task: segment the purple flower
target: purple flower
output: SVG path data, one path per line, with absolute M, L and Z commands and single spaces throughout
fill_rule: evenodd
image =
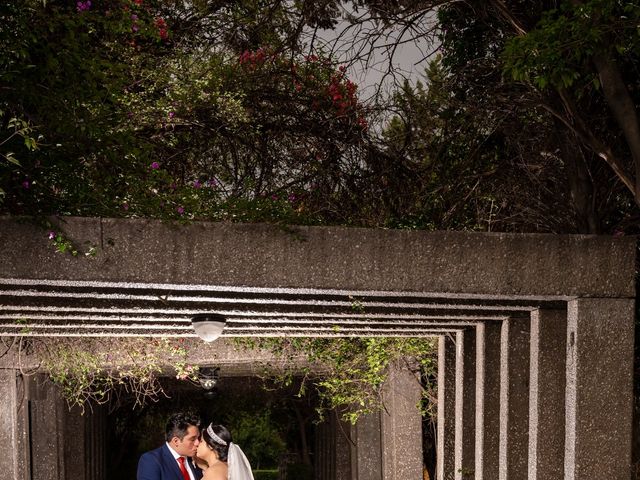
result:
M 48 237 L 51 241 L 52 240 L 56 237 L 56 235 L 55 231 L 49 231 L 48 233 Z
M 271 197 L 272 200 L 274 201 L 278 200 L 278 196 L 276 194 L 272 194 Z
M 290 194 L 288 197 L 289 202 L 293 203 L 294 202 L 297 200 L 297 196 L 294 194 Z
M 124 203 L 122 206 L 122 208 L 126 211 L 128 211 L 129 207 L 128 203 Z
M 151 164 L 151 168 L 155 170 L 159 169 L 160 167 L 159 163 L 158 162 L 154 162 Z
M 136 14 L 132 14 L 131 17 L 131 19 L 135 21 L 136 19 L 137 21 L 138 17 Z
M 138 32 L 139 30 L 139 28 L 137 24 L 133 24 L 132 27 L 132 31 L 134 32 Z
M 193 187 L 196 189 L 200 189 L 202 186 L 201 182 L 199 180 L 195 180 L 193 184 Z
M 183 208 L 185 207 L 180 206 L 178 207 L 177 208 L 177 213 L 181 215 L 184 214 L 185 209 Z
M 76 4 L 77 11 L 80 12 L 89 10 L 91 6 L 91 1 L 89 0 L 85 1 L 78 1 Z
M 217 186 L 217 183 L 215 179 L 211 179 L 206 182 L 209 187 L 213 188 Z
M 175 115 L 176 114 L 172 111 L 171 110 L 168 114 L 169 118 L 172 119 Z
M 30 182 L 28 180 L 24 180 L 22 183 L 22 187 L 25 189 L 29 189 L 30 187 Z

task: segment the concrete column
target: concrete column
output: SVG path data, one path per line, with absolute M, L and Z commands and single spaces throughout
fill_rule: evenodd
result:
M 531 316 L 530 369 L 529 427 L 528 477 L 532 480 L 562 480 L 564 475 L 565 397 L 565 371 L 567 312 L 563 310 L 535 310 Z
M 371 414 L 360 417 L 352 430 L 355 449 L 351 456 L 352 466 L 351 464 L 352 480 L 383 480 L 382 471 L 382 458 L 381 423 L 380 413 L 376 412 Z
M 530 322 L 529 318 L 503 320 L 501 331 L 500 388 L 500 409 L 499 480 L 527 480 L 528 457 L 528 434 L 529 392 Z
M 478 324 L 476 331 L 476 403 L 475 426 L 476 430 L 475 443 L 475 480 L 493 480 L 499 477 L 499 466 L 500 410 L 500 354 L 501 322 L 486 322 Z
M 28 394 L 30 401 L 30 440 L 32 455 L 32 461 L 31 465 L 33 478 L 39 480 L 56 480 L 65 479 L 64 430 L 65 410 L 67 406 L 59 395 L 54 385 L 47 381 L 40 375 L 28 377 Z M 73 441 L 78 445 L 77 458 L 84 458 L 84 428 Z
M 456 333 L 456 378 L 455 411 L 455 480 L 473 478 L 475 466 L 475 389 L 475 328 L 470 328 Z
M 383 389 L 383 397 L 385 409 L 380 412 L 381 418 L 381 436 L 383 452 L 383 480 L 421 480 L 423 470 L 422 433 L 422 417 L 418 408 L 422 393 L 422 387 L 414 367 L 401 360 L 390 366 L 389 375 Z
M 20 387 L 22 383 L 21 378 L 15 369 L 0 369 L 0 397 L 2 401 L 0 405 L 0 443 L 3 447 L 4 454 L 0 458 L 0 470 L 2 477 L 8 480 L 20 480 L 28 477 L 28 457 L 25 446 L 25 432 L 20 417 L 25 410 L 24 392 Z
M 566 377 L 566 421 L 564 477 L 568 480 L 584 479 L 594 477 L 627 480 L 631 478 L 631 457 L 633 381 L 634 315 L 634 299 L 622 299 L 584 298 L 568 302 L 567 354 Z
M 352 426 L 334 416 L 332 421 L 334 436 L 334 440 L 332 456 L 335 457 L 335 465 L 328 469 L 327 473 L 328 475 L 325 480 L 331 480 L 333 477 L 336 480 L 351 480 L 353 477 L 351 469 L 352 465 L 352 450 L 353 446 L 352 439 Z
M 456 356 L 455 333 L 450 335 L 439 336 L 438 363 L 438 381 L 437 386 L 438 390 L 437 427 L 437 445 L 436 476 L 437 480 L 453 480 L 455 473 L 455 397 L 456 375 Z

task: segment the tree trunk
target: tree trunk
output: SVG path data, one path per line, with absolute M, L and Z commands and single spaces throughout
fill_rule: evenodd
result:
M 634 102 L 627 89 L 617 64 L 613 58 L 612 52 L 600 52 L 593 55 L 593 61 L 599 75 L 604 95 L 616 121 L 623 132 L 633 160 L 635 179 L 635 183 L 633 192 L 636 203 L 640 206 L 640 125 Z
M 557 144 L 561 146 L 561 153 L 567 175 L 570 194 L 576 216 L 577 233 L 584 234 L 596 234 L 601 233 L 600 220 L 595 208 L 593 185 L 586 159 L 582 150 L 575 142 L 568 141 L 567 136 L 572 136 L 571 132 L 567 132 L 563 125 L 556 118 L 556 130 L 562 133 L 562 138 L 558 138 Z

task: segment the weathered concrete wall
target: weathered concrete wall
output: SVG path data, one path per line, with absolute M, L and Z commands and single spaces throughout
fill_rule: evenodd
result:
M 496 480 L 499 475 L 500 401 L 500 350 L 501 328 L 500 322 L 487 322 L 479 324 L 476 328 L 476 410 L 475 417 L 476 421 L 475 430 L 476 434 L 475 443 L 475 465 L 474 480 Z
M 24 424 L 19 417 L 24 414 L 25 399 L 20 379 L 15 369 L 0 369 L 0 405 L 0 443 L 3 447 L 4 453 L 0 458 L 0 472 L 2 472 L 2 478 L 11 479 L 18 479 L 27 478 L 29 462 L 25 442 L 26 433 L 24 429 Z
M 0 219 L 0 243 L 3 247 L 0 278 L 26 278 L 101 281 L 234 285 L 265 287 L 288 286 L 296 287 L 435 292 L 536 296 L 565 296 L 632 297 L 634 293 L 633 271 L 634 239 L 587 236 L 480 234 L 460 232 L 417 232 L 331 227 L 295 227 L 285 230 L 276 226 L 256 224 L 195 223 L 187 226 L 168 225 L 159 221 L 130 219 L 63 218 L 61 222 L 67 235 L 81 247 L 87 242 L 100 248 L 95 258 L 75 258 L 55 253 L 45 231 L 35 226 L 5 217 Z
M 630 478 L 631 457 L 633 365 L 634 325 L 633 321 L 634 301 L 626 299 L 601 299 L 592 298 L 569 301 L 567 337 L 566 390 L 565 480 L 579 480 L 591 477 L 595 472 L 604 478 L 626 479 Z
M 438 390 L 437 451 L 436 476 L 437 480 L 453 480 L 455 469 L 455 442 L 456 432 L 455 428 L 456 422 L 455 418 L 457 373 L 456 372 L 456 333 L 452 335 L 444 335 L 439 338 L 438 363 Z
M 538 310 L 533 312 L 531 318 L 530 369 L 529 440 L 529 461 L 528 470 L 529 480 L 560 480 L 564 478 L 565 399 L 567 311 Z
M 412 365 L 406 365 L 401 360 L 390 368 L 389 376 L 383 390 L 385 409 L 380 412 L 381 418 L 381 429 L 383 469 L 383 480 L 419 480 L 422 476 L 422 418 L 418 409 L 422 389 L 419 378 Z

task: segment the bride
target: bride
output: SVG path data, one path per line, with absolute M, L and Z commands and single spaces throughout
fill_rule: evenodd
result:
M 249 462 L 239 446 L 233 443 L 230 432 L 223 426 L 210 424 L 202 433 L 202 437 L 196 453 L 197 457 L 205 462 L 207 466 L 204 470 L 204 474 L 202 480 L 254 480 Z

